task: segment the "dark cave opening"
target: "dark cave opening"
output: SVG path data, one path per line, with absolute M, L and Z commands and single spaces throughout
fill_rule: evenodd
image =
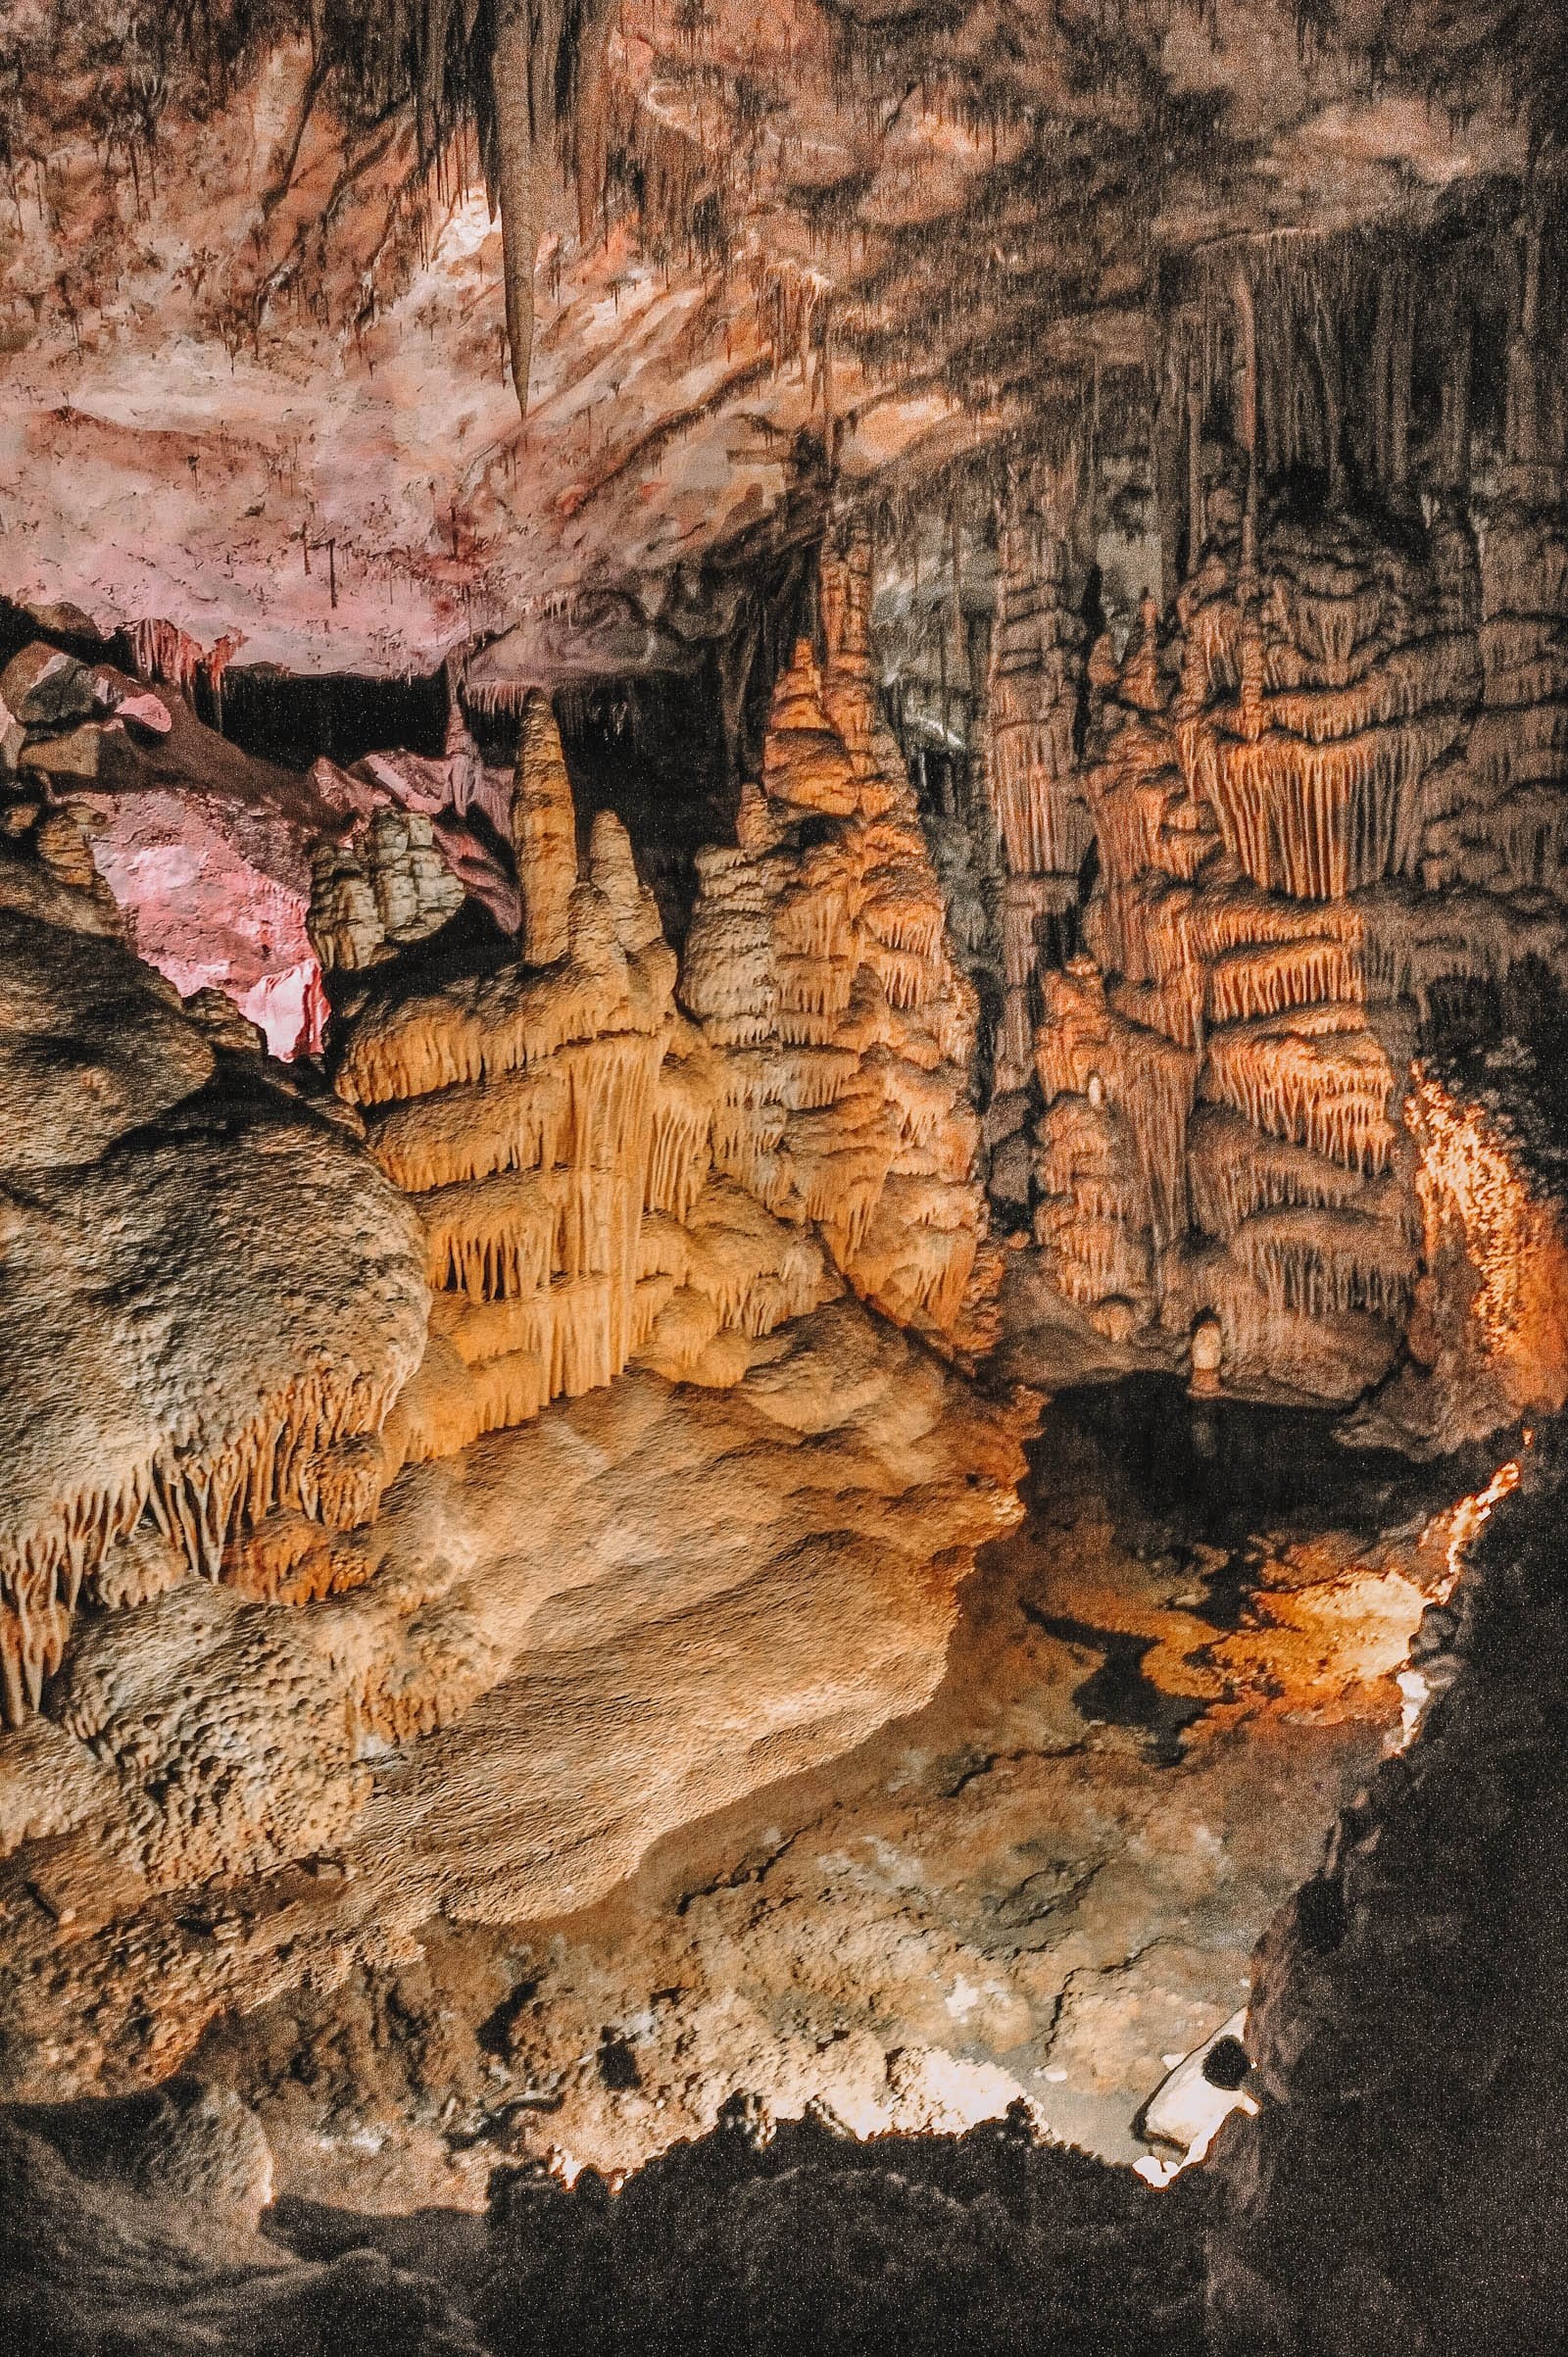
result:
M 703 847 L 732 842 L 741 778 L 732 770 L 717 684 L 719 658 L 710 654 L 695 672 L 593 684 L 557 693 L 556 712 L 577 811 L 579 844 L 586 844 L 595 815 L 609 810 L 625 825 L 641 872 L 656 894 L 667 938 L 677 946 L 685 938 L 697 891 L 696 855 Z
M 250 755 L 301 771 L 321 756 L 346 768 L 369 753 L 403 750 L 433 759 L 442 754 L 449 708 L 448 681 L 443 671 L 399 678 L 344 673 L 308 674 L 231 663 L 218 685 L 199 673 L 190 696 L 197 717 Z

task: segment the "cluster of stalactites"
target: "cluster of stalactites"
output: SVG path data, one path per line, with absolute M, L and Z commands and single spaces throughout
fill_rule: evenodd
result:
M 1364 526 L 1337 517 L 1332 528 L 1278 525 L 1268 536 L 1266 574 L 1240 572 L 1212 550 L 1178 600 L 1179 636 L 1153 660 L 1153 615 L 1146 617 L 1147 678 L 1119 689 L 1135 748 L 1140 731 L 1157 739 L 1191 801 L 1211 814 L 1236 864 L 1261 887 L 1303 900 L 1334 901 L 1391 876 L 1418 872 L 1429 782 L 1458 745 L 1481 683 L 1476 641 L 1464 617 L 1475 602 L 1474 550 L 1464 534 L 1437 533 L 1430 564 L 1381 544 Z M 1128 790 L 1129 775 L 1153 779 L 1155 764 L 1112 744 L 1103 786 L 1121 808 L 1104 813 L 1112 831 L 1143 828 L 1143 861 L 1134 841 L 1117 844 L 1112 865 L 1136 873 L 1139 864 L 1194 866 L 1159 856 L 1149 830 L 1176 819 Z
M 1547 891 L 1562 900 L 1568 882 L 1568 804 L 1561 789 L 1568 774 L 1568 528 L 1561 507 L 1510 498 L 1495 505 L 1491 513 L 1476 566 L 1481 707 L 1469 726 L 1462 756 L 1434 774 L 1427 793 L 1419 873 L 1428 890 L 1461 885 L 1493 895 Z
M 443 153 L 453 134 L 473 123 L 488 188 L 501 217 L 507 328 L 518 405 L 526 410 L 534 319 L 533 279 L 552 177 L 563 170 L 576 179 L 580 216 L 589 221 L 601 192 L 605 167 L 604 59 L 612 18 L 606 0 L 466 0 L 460 10 L 449 0 L 330 0 L 311 11 L 318 61 L 336 75 L 360 110 L 381 120 L 407 107 L 413 114 L 417 149 L 426 167 L 439 172 Z
M 1396 511 L 1413 514 L 1418 489 L 1430 497 L 1462 493 L 1475 476 L 1478 450 L 1494 456 L 1511 475 L 1546 473 L 1568 462 L 1568 415 L 1545 291 L 1562 259 L 1545 178 L 1523 194 L 1514 188 L 1443 222 L 1315 237 L 1262 232 L 1240 249 L 1222 239 L 1199 265 L 1166 327 L 1159 410 L 1167 498 L 1174 507 L 1184 500 L 1191 568 L 1203 543 L 1202 464 L 1204 434 L 1214 416 L 1224 417 L 1255 485 L 1315 473 L 1330 509 L 1345 512 L 1351 483 Z M 1490 345 L 1503 366 L 1484 372 L 1476 363 Z
M 1189 1227 L 1185 1139 L 1200 1069 L 1195 1056 L 1157 1032 L 1126 1019 L 1108 1003 L 1102 979 L 1090 959 L 1080 958 L 1043 977 L 1043 1017 L 1036 1035 L 1036 1067 L 1049 1114 L 1058 1100 L 1073 1100 L 1081 1123 L 1099 1119 L 1111 1132 L 1126 1127 L 1142 1184 L 1141 1197 L 1127 1200 L 1156 1251 L 1180 1239 Z M 1050 1159 L 1041 1164 L 1042 1175 L 1050 1174 Z
M 380 1382 L 338 1368 L 323 1368 L 299 1379 L 264 1402 L 246 1425 L 217 1447 L 177 1434 L 127 1469 L 116 1489 L 89 1489 L 64 1500 L 52 1523 L 0 1552 L 0 1718 L 13 1727 L 38 1708 L 44 1681 L 58 1670 L 83 1588 L 106 1602 L 122 1601 L 120 1558 L 150 1535 L 174 1575 L 224 1576 L 227 1552 L 236 1534 L 281 1506 L 335 1529 L 351 1529 L 373 1517 L 388 1469 L 377 1436 L 400 1388 L 403 1370 Z

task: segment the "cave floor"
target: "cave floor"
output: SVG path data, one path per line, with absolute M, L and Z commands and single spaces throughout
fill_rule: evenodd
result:
M 1026 2092 L 1054 2132 L 1118 2160 L 1143 2151 L 1132 2123 L 1168 2067 L 1246 2002 L 1250 1951 L 1274 1908 L 1317 1864 L 1327 1827 L 1398 1733 L 1397 1671 L 1419 1614 L 1446 1569 L 1447 1510 L 1474 1480 L 1468 1464 L 1421 1468 L 1335 1447 L 1326 1417 L 1190 1400 L 1175 1382 L 1146 1377 L 1059 1396 L 1032 1447 L 1027 1520 L 987 1551 L 963 1596 L 945 1679 L 931 1702 L 829 1765 L 780 1783 L 657 1844 L 630 1880 L 576 1916 L 519 1927 L 427 1926 L 416 1960 L 215 2027 L 194 2062 L 258 2105 L 275 2155 L 279 2192 L 361 2210 L 479 2205 L 497 2160 L 557 2149 L 576 2162 L 622 2169 L 710 2125 L 726 2094 L 751 2089 L 790 2114 L 817 2098 L 855 2129 L 961 2127 Z

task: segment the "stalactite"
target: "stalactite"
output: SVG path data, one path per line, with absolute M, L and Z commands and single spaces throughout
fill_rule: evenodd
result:
M 655 1098 L 646 1203 L 649 1212 L 665 1213 L 678 1222 L 689 1219 L 704 1187 L 711 1160 L 711 1142 L 714 1114 L 711 1078 L 705 1072 L 691 1073 L 687 1064 L 667 1056 L 660 1072 Z
M 279 1505 L 313 1514 L 358 1514 L 367 1495 L 379 1496 L 379 1474 L 346 1478 L 330 1455 L 361 1436 L 380 1431 L 403 1376 L 374 1379 L 335 1366 L 305 1373 L 262 1404 L 250 1421 L 218 1447 L 203 1447 L 192 1434 L 177 1434 L 130 1467 L 118 1491 L 89 1490 L 62 1502 L 55 1523 L 0 1549 L 0 1661 L 4 1661 L 9 1724 L 19 1724 L 24 1705 L 36 1710 L 42 1680 L 56 1669 L 83 1581 L 94 1577 L 109 1550 L 131 1537 L 145 1512 L 190 1571 L 213 1581 L 220 1577 L 229 1538 L 242 1519 L 255 1525 Z
M 514 388 L 520 413 L 526 417 L 534 322 L 534 275 L 544 221 L 544 144 L 537 101 L 547 85 L 546 62 L 530 20 L 535 13 L 525 0 L 499 0 L 492 64 L 496 187 L 502 227 L 505 311 Z
M 1230 1242 L 1239 1258 L 1274 1307 L 1312 1318 L 1360 1311 L 1385 1320 L 1397 1320 L 1407 1308 L 1416 1274 L 1416 1250 L 1399 1229 L 1348 1208 L 1303 1210 L 1294 1206 L 1258 1210 L 1244 1221 Z
M 1303 1144 L 1351 1168 L 1374 1174 L 1387 1169 L 1395 1136 L 1387 1113 L 1394 1078 L 1380 1045 L 1366 1030 L 1344 1028 L 1345 1017 L 1325 1008 L 1309 1028 L 1285 1028 L 1277 1024 L 1231 1027 L 1210 1037 L 1202 1083 L 1204 1095 L 1241 1111 L 1255 1128 Z M 1314 1010 L 1288 1019 L 1304 1026 Z
M 1321 1003 L 1352 1005 L 1366 998 L 1362 961 L 1353 947 L 1336 939 L 1307 940 L 1239 949 L 1218 959 L 1208 970 L 1205 1014 L 1211 1024 L 1245 1021 Z
M 1244 596 L 1256 571 L 1260 489 L 1260 463 L 1258 445 L 1258 368 L 1255 307 L 1248 262 L 1238 259 L 1233 275 L 1233 292 L 1238 323 L 1239 356 L 1237 395 L 1237 434 L 1247 461 L 1242 550 Z
M 1222 746 L 1215 773 L 1215 801 L 1228 846 L 1254 881 L 1301 899 L 1333 900 L 1411 866 L 1415 856 L 1417 790 L 1424 775 L 1455 739 L 1456 726 L 1446 715 L 1369 731 L 1338 741 L 1307 743 L 1275 729 L 1255 742 Z

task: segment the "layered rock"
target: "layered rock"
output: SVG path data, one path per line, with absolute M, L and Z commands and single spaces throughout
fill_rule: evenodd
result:
M 309 926 L 311 940 L 324 971 L 357 971 L 432 935 L 460 910 L 466 898 L 463 886 L 437 849 L 433 822 L 427 813 L 384 807 L 375 810 L 360 840 L 322 845 L 314 857 Z

